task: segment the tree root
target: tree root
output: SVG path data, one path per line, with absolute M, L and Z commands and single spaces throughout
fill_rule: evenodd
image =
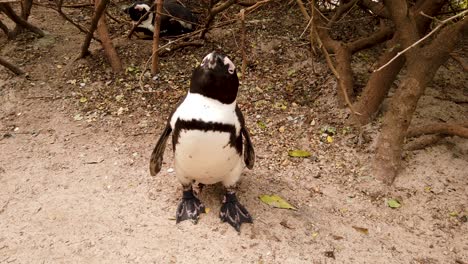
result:
M 457 136 L 465 138 L 468 138 L 468 122 L 463 123 L 435 123 L 421 126 L 409 129 L 406 136 L 407 138 L 412 137 L 417 137 L 422 135 L 439 134 L 451 136 Z
M 13 64 L 7 61 L 1 57 L 0 58 L 0 65 L 1 65 L 5 67 L 17 75 L 21 75 L 25 73 L 25 72 Z
M 414 141 L 409 142 L 405 145 L 404 150 L 409 151 L 421 150 L 427 147 L 435 144 L 447 136 L 448 135 L 444 135 L 439 134 L 435 135 L 430 135 L 422 136 L 419 138 L 412 140 Z
M 2 11 L 12 20 L 18 25 L 40 36 L 40 37 L 44 37 L 46 35 L 45 34 L 42 30 L 31 24 L 16 14 L 14 10 L 12 8 L 8 3 L 0 3 L 0 11 Z

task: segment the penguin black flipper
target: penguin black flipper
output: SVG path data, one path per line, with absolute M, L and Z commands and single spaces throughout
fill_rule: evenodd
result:
M 255 161 L 255 154 L 252 142 L 250 138 L 250 135 L 245 125 L 245 120 L 243 115 L 239 107 L 236 104 L 236 114 L 238 118 L 241 125 L 241 132 L 244 138 L 245 138 L 244 147 L 244 161 L 248 169 L 252 169 L 254 165 Z
M 168 122 L 155 147 L 151 155 L 150 166 L 150 173 L 153 177 L 154 176 L 161 170 L 164 152 L 165 150 L 167 141 L 172 131 L 172 129 L 169 123 L 170 122 Z
M 162 134 L 161 135 L 151 155 L 150 164 L 150 173 L 153 177 L 154 176 L 161 170 L 164 152 L 166 147 L 167 141 L 172 131 L 172 128 L 170 124 L 170 121 L 176 110 L 179 106 L 185 99 L 188 96 L 183 96 L 185 97 L 181 98 L 169 116 L 168 120 Z

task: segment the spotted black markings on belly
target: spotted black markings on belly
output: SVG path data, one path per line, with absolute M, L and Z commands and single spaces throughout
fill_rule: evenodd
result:
M 188 120 L 183 120 L 179 118 L 175 124 L 174 132 L 172 140 L 174 151 L 178 143 L 180 136 L 180 132 L 184 130 L 197 130 L 206 132 L 210 131 L 217 132 L 224 132 L 230 134 L 228 145 L 233 148 L 235 148 L 238 154 L 241 155 L 242 153 L 242 134 L 236 135 L 236 129 L 234 125 L 221 123 L 217 122 L 207 122 L 196 119 Z

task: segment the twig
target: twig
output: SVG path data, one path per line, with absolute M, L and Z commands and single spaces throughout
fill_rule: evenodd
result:
M 313 18 L 310 18 L 308 23 L 299 37 L 300 40 L 305 33 L 309 27 L 312 23 L 313 22 Z
M 156 6 L 156 16 L 153 35 L 153 43 L 152 48 L 153 52 L 152 61 L 152 65 L 151 72 L 153 76 L 159 73 L 159 55 L 157 51 L 158 51 L 159 45 L 159 37 L 161 21 L 161 13 L 163 5 L 164 0 L 155 0 Z
M 314 22 L 315 14 L 315 0 L 311 0 L 310 3 L 311 18 L 310 33 L 309 33 L 311 52 L 311 57 L 312 69 L 313 73 L 317 72 L 315 70 L 314 56 L 316 55 L 316 52 L 314 42 L 315 26 Z
M 241 9 L 239 14 L 241 23 L 241 44 L 242 64 L 241 70 L 242 74 L 242 80 L 245 78 L 247 61 L 246 58 L 246 50 L 245 52 L 246 47 L 246 43 L 245 20 L 245 9 Z
M 109 18 L 115 22 L 121 24 L 119 23 L 123 23 L 122 22 L 112 15 L 106 10 L 105 13 Z
M 267 3 L 271 1 L 272 0 L 262 0 L 257 2 L 253 5 L 245 9 L 245 14 L 248 14 L 254 11 L 262 5 Z
M 445 24 L 450 21 L 467 13 L 468 13 L 468 10 L 465 10 L 465 11 L 446 19 L 440 22 L 441 23 L 425 36 L 414 43 L 403 50 L 397 53 L 397 55 L 395 56 L 386 63 L 379 68 L 375 70 L 374 71 L 374 72 L 379 71 L 387 66 L 397 58 L 403 54 L 410 49 L 416 46 L 423 41 L 433 34 Z M 423 12 L 420 13 L 423 14 Z
M 305 8 L 304 3 L 303 4 L 302 0 L 296 0 L 297 3 L 305 19 L 305 20 L 309 20 L 310 18 L 309 14 L 308 13 Z
M 228 0 L 222 4 L 215 6 L 210 6 L 209 14 L 203 29 L 200 34 L 200 38 L 204 40 L 205 36 L 209 29 L 212 22 L 217 14 L 225 10 L 235 3 L 237 1 L 235 0 Z

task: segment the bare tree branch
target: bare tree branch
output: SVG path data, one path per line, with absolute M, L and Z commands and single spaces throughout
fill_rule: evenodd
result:
M 155 0 L 157 14 L 156 14 L 153 36 L 153 43 L 152 48 L 153 52 L 152 61 L 152 65 L 151 72 L 153 76 L 159 73 L 159 55 L 157 51 L 158 51 L 159 47 L 159 39 L 161 20 L 161 12 L 163 8 L 163 1 L 165 0 Z
M 88 49 L 90 45 L 94 32 L 97 28 L 98 24 L 100 18 L 104 12 L 108 3 L 111 0 L 102 0 L 96 8 L 94 16 L 92 20 L 90 28 L 87 35 L 86 36 L 84 42 L 82 46 L 80 58 L 83 58 L 90 54 Z
M 217 5 L 213 7 L 211 5 L 210 7 L 209 14 L 204 26 L 204 27 L 200 34 L 200 38 L 203 39 L 204 39 L 207 32 L 208 32 L 209 28 L 213 21 L 216 15 L 221 12 L 225 10 L 235 3 L 237 1 L 235 0 L 228 0 L 222 4 Z
M 24 28 L 29 30 L 34 33 L 40 36 L 40 37 L 44 37 L 46 35 L 45 34 L 42 30 L 31 24 L 16 14 L 15 12 L 8 3 L 0 3 L 0 11 L 2 11 L 12 20 L 18 25 Z
M 374 71 L 379 71 L 388 65 L 400 56 L 406 52 L 410 49 L 415 47 L 434 33 L 444 25 L 450 21 L 454 19 L 464 15 L 464 14 L 468 13 L 468 10 L 465 10 L 465 11 L 455 15 L 442 21 L 441 22 L 441 23 L 425 36 L 403 50 L 397 53 L 397 55 L 390 60 L 388 62 L 377 69 Z

